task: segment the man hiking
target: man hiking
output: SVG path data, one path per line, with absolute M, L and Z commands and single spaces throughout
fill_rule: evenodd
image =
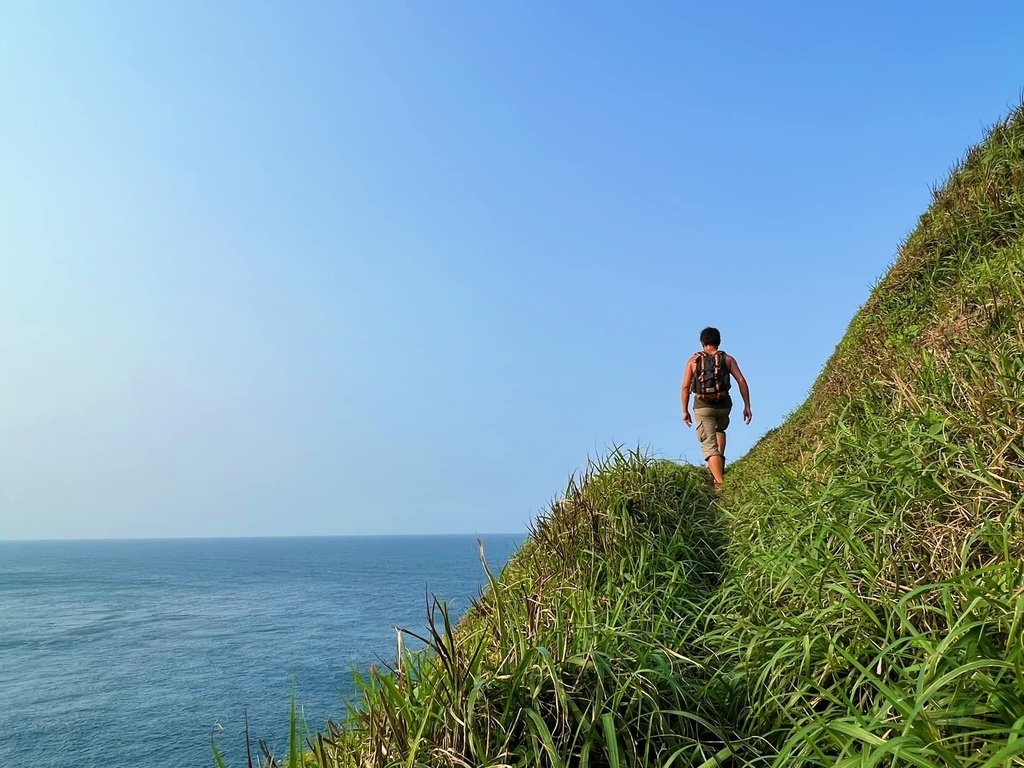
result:
M 735 359 L 718 348 L 721 341 L 720 332 L 715 328 L 709 327 L 702 330 L 700 339 L 703 349 L 688 360 L 683 378 L 681 392 L 683 422 L 689 427 L 692 423 L 689 407 L 690 393 L 694 393 L 694 411 L 697 423 L 696 434 L 701 443 L 704 458 L 712 475 L 716 492 L 720 490 L 724 477 L 726 430 L 730 421 L 730 412 L 733 404 L 729 392 L 731 375 L 738 385 L 744 402 L 743 419 L 748 425 L 752 417 L 748 385 Z

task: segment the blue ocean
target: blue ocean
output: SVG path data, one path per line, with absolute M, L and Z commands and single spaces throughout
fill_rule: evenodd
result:
M 329 717 L 339 719 L 354 691 L 352 672 L 395 660 L 395 626 L 422 633 L 426 625 L 426 596 L 431 594 L 447 601 L 454 617 L 463 614 L 486 581 L 474 536 L 307 538 L 51 542 L 0 542 L 0 765 L 42 768 L 176 768 L 212 765 L 211 737 L 230 767 L 246 766 L 244 715 L 247 711 L 254 751 L 259 738 L 286 756 L 289 702 L 293 693 L 308 728 L 321 730 Z M 502 566 L 524 537 L 516 535 L 481 536 L 491 569 Z

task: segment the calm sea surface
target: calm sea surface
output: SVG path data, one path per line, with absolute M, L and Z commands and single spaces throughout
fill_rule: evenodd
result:
M 423 633 L 426 591 L 448 601 L 454 616 L 462 614 L 485 581 L 473 536 L 62 542 L 0 542 L 0 765 L 40 768 L 173 768 L 212 765 L 211 732 L 230 767 L 245 766 L 243 711 L 247 709 L 253 741 L 262 737 L 286 756 L 289 699 L 293 689 L 310 728 L 321 729 L 329 717 L 339 718 L 353 689 L 352 670 L 395 659 L 395 625 Z M 504 563 L 524 536 L 482 536 L 492 570 Z

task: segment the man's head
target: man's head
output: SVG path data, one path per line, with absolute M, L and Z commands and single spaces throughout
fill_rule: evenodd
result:
M 721 336 L 718 329 L 711 327 L 707 327 L 701 331 L 700 337 L 700 341 L 703 346 L 711 346 L 716 347 L 720 346 L 721 340 Z

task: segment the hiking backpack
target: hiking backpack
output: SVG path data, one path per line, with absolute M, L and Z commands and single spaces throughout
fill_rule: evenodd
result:
M 692 388 L 693 393 L 705 402 L 712 403 L 721 401 L 728 397 L 728 393 L 731 383 L 725 352 L 719 351 L 713 354 L 701 352 L 696 355 L 696 368 Z

